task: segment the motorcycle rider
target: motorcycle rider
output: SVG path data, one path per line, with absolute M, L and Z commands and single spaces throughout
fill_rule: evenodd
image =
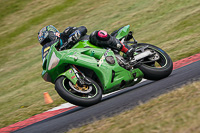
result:
M 38 39 L 39 43 L 43 46 L 42 51 L 42 58 L 44 59 L 49 51 L 50 46 L 59 40 L 60 43 L 59 44 L 58 49 L 62 50 L 65 49 L 69 49 L 73 47 L 78 41 L 83 40 L 88 40 L 93 44 L 102 47 L 108 47 L 112 49 L 121 51 L 127 55 L 128 57 L 132 57 L 133 56 L 134 48 L 128 45 L 125 45 L 115 38 L 115 34 L 116 34 L 118 30 L 114 31 L 110 36 L 106 31 L 100 30 L 92 32 L 90 35 L 86 35 L 87 31 L 87 29 L 85 26 L 75 27 L 68 27 L 61 33 L 53 26 L 52 25 L 48 25 L 40 30 L 38 33 Z

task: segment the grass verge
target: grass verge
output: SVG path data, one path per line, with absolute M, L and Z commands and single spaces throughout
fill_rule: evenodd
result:
M 120 114 L 110 118 L 106 118 L 76 129 L 71 130 L 70 133 L 94 133 L 92 132 L 105 133 L 107 132 L 112 133 L 162 133 L 199 133 L 200 131 L 200 81 L 197 81 L 190 84 L 184 86 L 167 94 L 164 94 L 137 107 L 129 111 L 124 112 Z

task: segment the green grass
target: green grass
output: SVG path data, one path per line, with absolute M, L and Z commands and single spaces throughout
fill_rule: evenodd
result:
M 10 1 L 2 0 L 0 2 L 1 7 L 0 8 L 1 12 L 0 17 L 0 21 L 2 20 L 7 16 L 22 9 L 23 9 L 24 5 L 25 7 L 26 5 L 28 2 L 29 1 L 14 0 Z
M 199 81 L 186 85 L 178 89 L 167 94 L 162 95 L 155 99 L 151 100 L 144 104 L 143 103 L 139 106 L 131 110 L 122 113 L 113 117 L 103 119 L 82 127 L 69 131 L 69 133 L 92 133 L 96 132 L 101 133 L 185 133 L 199 133 L 200 131 L 200 81 Z
M 57 27 L 61 32 L 68 26 L 78 26 L 85 25 L 88 29 L 88 34 L 95 30 L 103 29 L 109 32 L 109 33 L 127 24 L 131 25 L 131 29 L 135 31 L 134 35 L 138 42 L 142 42 L 151 43 L 158 46 L 167 51 L 174 61 L 187 57 L 200 52 L 200 43 L 199 39 L 200 33 L 200 21 L 200 2 L 195 0 L 170 0 L 166 1 L 156 0 L 123 0 L 119 1 L 111 0 L 103 0 L 99 1 L 91 0 L 84 1 L 78 0 L 37 0 L 33 1 L 11 0 L 13 1 L 0 0 L 0 25 L 1 23 L 0 32 L 0 104 L 0 127 L 3 127 L 42 112 L 57 105 L 64 102 L 54 90 L 54 85 L 44 82 L 41 76 L 42 69 L 41 48 L 37 40 L 37 34 L 40 29 L 47 25 L 51 24 Z M 43 92 L 48 91 L 53 98 L 54 103 L 50 105 L 45 105 L 43 99 Z

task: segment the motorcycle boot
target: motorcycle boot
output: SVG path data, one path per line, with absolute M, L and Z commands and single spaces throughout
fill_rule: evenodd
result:
M 116 39 L 115 42 L 118 44 L 112 46 L 116 46 L 118 49 L 119 50 L 126 54 L 127 57 L 133 57 L 135 50 L 132 46 L 126 45 L 124 44 L 120 41 Z
M 127 57 L 133 57 L 133 56 L 135 49 L 132 47 L 128 45 L 123 44 L 123 43 L 114 37 L 108 34 L 106 31 L 101 30 L 99 31 L 95 31 L 92 33 L 91 34 L 89 38 L 89 40 L 92 44 L 102 47 L 107 47 L 112 49 L 115 50 L 121 51 L 127 55 Z

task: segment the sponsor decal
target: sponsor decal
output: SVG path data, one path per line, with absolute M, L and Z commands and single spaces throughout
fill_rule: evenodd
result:
M 105 58 L 108 54 L 108 52 L 111 50 L 108 49 L 101 58 L 99 62 L 98 61 L 98 66 L 99 68 L 102 64 Z
M 98 63 L 99 68 L 101 65 L 102 65 L 103 61 L 105 58 L 104 54 Z
M 72 76 L 71 79 L 73 79 L 77 76 Z
M 44 53 L 43 55 L 44 59 L 48 53 L 48 51 Z
M 50 48 L 50 46 L 46 48 L 45 47 L 44 52 L 45 52 L 49 50 Z

